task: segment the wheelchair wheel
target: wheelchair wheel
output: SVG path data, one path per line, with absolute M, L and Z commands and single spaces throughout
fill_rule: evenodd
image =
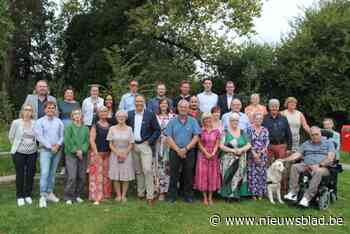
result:
M 333 203 L 337 200 L 337 196 L 335 192 L 334 191 L 330 193 L 330 199 L 331 203 Z
M 331 194 L 327 188 L 326 190 L 321 193 L 319 199 L 318 206 L 319 204 L 319 209 L 321 210 L 328 209 L 329 206 L 331 201 Z

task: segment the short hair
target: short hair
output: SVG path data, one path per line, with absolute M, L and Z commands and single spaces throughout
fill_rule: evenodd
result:
M 238 119 L 240 119 L 240 115 L 238 113 L 234 112 L 235 113 L 231 113 L 229 116 L 229 120 L 236 119 L 240 120 Z
M 258 93 L 255 93 L 251 94 L 250 98 L 252 98 L 256 96 L 260 98 L 260 94 Z
M 79 111 L 82 116 L 82 110 L 79 108 L 75 108 L 77 109 L 73 109 L 70 115 L 71 119 L 73 119 L 73 114 L 74 116 L 75 112 Z
M 212 114 L 210 112 L 206 112 L 202 114 L 201 119 L 202 124 L 204 120 L 208 118 L 212 118 Z
M 44 79 L 41 79 L 37 81 L 36 84 L 37 86 L 38 84 L 38 83 L 42 82 L 47 84 L 48 86 L 48 81 Z
M 125 116 L 127 119 L 128 115 L 127 111 L 123 110 L 118 110 L 115 115 L 115 117 L 117 117 L 121 115 Z
M 31 118 L 33 119 L 33 109 L 32 105 L 28 104 L 24 104 L 21 109 L 20 114 L 21 115 L 19 115 L 22 120 L 23 118 L 24 109 L 27 107 L 30 107 L 32 110 Z
M 213 82 L 212 79 L 208 78 L 204 78 L 203 80 L 202 78 L 202 83 L 203 85 L 206 81 L 210 81 Z
M 104 106 L 99 107 L 97 112 L 99 113 L 100 112 L 108 112 L 108 108 L 107 107 L 103 105 Z
M 136 102 L 136 98 L 141 97 L 142 97 L 144 101 L 146 100 L 144 96 L 142 94 L 138 94 L 135 96 L 135 100 Z
M 182 86 L 184 84 L 189 84 L 190 86 L 190 82 L 187 80 L 183 80 L 180 82 L 180 86 Z
M 56 102 L 52 101 L 46 101 L 44 104 L 44 109 L 45 109 L 49 106 L 55 106 L 53 107 L 57 108 L 57 106 Z
M 139 82 L 135 79 L 133 79 L 129 81 L 129 84 L 133 83 L 131 82 L 136 82 L 138 85 Z
M 317 126 L 311 126 L 310 128 L 310 132 L 313 130 L 321 132 L 321 128 Z
M 225 86 L 227 86 L 229 84 L 233 84 L 235 87 L 235 83 L 232 81 L 230 80 L 226 82 Z
M 183 99 L 178 102 L 177 107 L 178 107 L 182 104 L 186 104 L 188 107 L 190 105 L 188 101 L 184 99 Z
M 166 102 L 168 104 L 167 113 L 168 115 L 170 113 L 171 109 L 169 101 L 167 98 L 161 98 L 159 101 L 158 109 L 158 113 L 156 114 L 160 114 L 161 113 L 160 106 L 163 102 Z
M 274 98 L 275 99 L 270 99 L 268 103 L 269 109 L 272 105 L 276 105 L 280 106 L 280 104 L 279 100 Z
M 255 112 L 253 115 L 253 119 L 255 119 L 259 116 L 265 117 L 263 116 L 265 115 L 261 112 Z
M 155 88 L 156 87 L 157 88 L 162 85 L 162 86 L 166 86 L 164 82 L 160 81 L 157 81 L 156 84 Z
M 211 112 L 212 114 L 216 112 L 221 112 L 221 108 L 219 106 L 215 106 L 211 108 Z
M 238 98 L 233 98 L 231 102 L 231 106 L 233 102 L 236 101 L 238 101 L 242 106 L 242 103 L 240 99 Z
M 298 102 L 296 98 L 294 97 L 290 97 L 286 98 L 284 105 L 285 108 L 287 108 L 289 103 L 291 103 L 292 102 L 297 104 Z
M 324 118 L 323 121 L 324 122 L 328 121 L 332 123 L 333 124 L 334 124 L 334 120 L 332 118 L 326 117 L 328 118 Z
M 74 92 L 74 88 L 71 86 L 69 85 L 64 87 L 64 92 L 63 92 L 65 95 L 66 91 L 70 90 Z

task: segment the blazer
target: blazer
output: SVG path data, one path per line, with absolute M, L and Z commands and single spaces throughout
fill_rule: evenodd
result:
M 222 116 L 226 113 L 230 112 L 231 110 L 229 105 L 228 104 L 227 99 L 227 95 L 225 94 L 221 95 L 220 94 L 218 101 L 218 106 L 220 107 L 221 111 L 221 116 Z M 238 98 L 240 97 L 235 94 L 234 93 L 233 98 Z
M 24 131 L 23 126 L 23 120 L 21 119 L 17 119 L 12 122 L 11 127 L 9 133 L 9 140 L 12 145 L 11 148 L 10 152 L 11 154 L 15 154 L 22 139 Z M 34 129 L 35 122 L 36 121 L 32 120 L 32 128 Z
M 141 132 L 141 138 L 142 138 L 141 142 L 136 142 L 134 143 L 140 144 L 146 141 L 148 141 L 151 145 L 155 144 L 161 133 L 161 131 L 156 115 L 148 110 L 145 109 L 144 112 L 142 121 Z M 127 123 L 132 129 L 134 131 L 135 110 L 133 110 L 128 112 L 128 116 Z
M 93 117 L 93 110 L 94 108 L 91 99 L 91 97 L 86 97 L 88 98 L 85 98 L 82 104 L 82 108 L 83 118 L 84 125 L 89 126 L 91 126 L 92 125 L 94 120 Z M 98 109 L 104 105 L 104 99 L 103 99 L 99 97 L 97 99 L 97 109 Z
M 31 94 L 27 96 L 25 101 L 23 105 L 27 105 L 28 104 L 32 106 L 33 110 L 33 119 L 37 120 L 38 118 L 38 95 L 34 94 Z M 57 103 L 56 98 L 52 96 L 48 95 L 47 98 L 48 101 L 52 101 L 56 103 Z M 58 109 L 57 107 L 57 113 L 56 113 L 58 116 Z

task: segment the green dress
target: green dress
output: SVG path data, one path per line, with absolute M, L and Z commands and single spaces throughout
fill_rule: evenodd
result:
M 223 184 L 221 188 L 218 193 L 223 197 L 228 198 L 239 198 L 242 196 L 249 196 L 253 195 L 248 191 L 247 170 L 247 156 L 245 152 L 241 156 L 230 153 L 223 152 L 221 159 L 221 173 L 223 177 Z M 249 143 L 248 138 L 245 133 L 241 129 L 241 133 L 239 138 L 234 137 L 228 130 L 223 139 L 225 145 L 229 147 L 240 148 L 244 146 Z

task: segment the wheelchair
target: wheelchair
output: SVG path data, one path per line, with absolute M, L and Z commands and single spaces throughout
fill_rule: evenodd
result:
M 319 186 L 318 191 L 314 197 L 310 202 L 310 206 L 318 207 L 321 210 L 328 209 L 331 203 L 334 203 L 337 199 L 337 188 L 338 174 L 342 172 L 343 170 L 342 166 L 337 158 L 332 165 L 327 167 L 329 171 L 329 175 L 322 178 L 321 182 Z M 310 172 L 304 172 L 300 174 L 299 181 L 300 189 L 297 198 L 297 204 L 300 202 L 309 186 L 309 181 L 310 183 L 312 177 Z M 332 137 L 333 133 L 327 130 L 321 130 L 321 134 L 328 139 Z M 336 143 L 334 147 L 336 148 Z

